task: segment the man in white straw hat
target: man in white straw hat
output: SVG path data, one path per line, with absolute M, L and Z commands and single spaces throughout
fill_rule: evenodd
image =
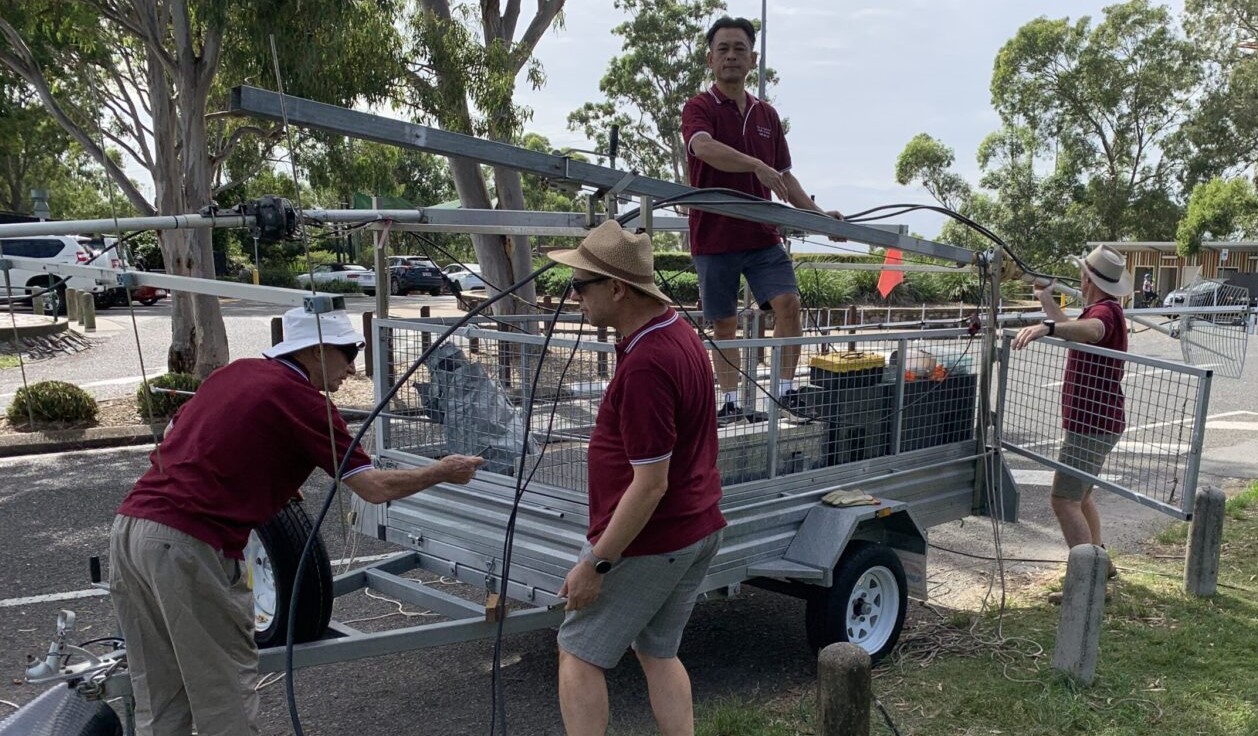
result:
M 348 453 L 342 481 L 365 500 L 377 503 L 405 497 L 440 483 L 467 483 L 483 459 L 451 455 L 432 465 L 410 470 L 377 470 L 360 447 L 350 453 L 351 435 L 339 412 L 330 411 L 322 391 L 334 392 L 354 370 L 354 361 L 364 341 L 343 310 L 316 316 L 294 308 L 283 315 L 284 340 L 263 353 L 267 359 L 240 359 L 212 373 L 173 418 L 161 445 L 151 456 L 152 466 L 123 501 L 112 528 L 110 548 L 111 594 L 126 643 L 139 735 L 191 733 L 239 736 L 258 733 L 257 650 L 254 640 L 254 610 L 243 553 L 251 530 L 265 524 L 290 502 L 316 466 L 333 476 Z
M 1124 395 L 1122 387 L 1124 360 L 1072 349 L 1068 351 L 1061 395 L 1062 426 L 1066 434 L 1058 460 L 1090 476 L 1096 476 L 1125 428 Z M 1071 320 L 1054 301 L 1051 287 L 1034 292 L 1048 317 L 1040 324 L 1023 328 L 1014 339 L 1012 347 L 1020 350 L 1039 338 L 1049 336 L 1122 352 L 1127 352 L 1127 326 L 1120 300 L 1133 292 L 1133 277 L 1126 269 L 1125 256 L 1110 248 L 1099 245 L 1082 259 L 1075 259 L 1080 268 L 1081 289 L 1085 306 L 1079 317 Z M 1099 511 L 1092 497 L 1093 483 L 1084 478 L 1059 470 L 1054 474 L 1051 503 L 1068 547 L 1091 543 L 1103 547 Z M 1115 577 L 1118 571 L 1110 562 L 1109 577 Z
M 595 326 L 615 328 L 618 334 L 616 371 L 602 399 L 588 450 L 589 523 L 586 542 L 559 593 L 567 598 L 567 616 L 559 632 L 559 690 L 562 718 L 569 736 L 605 733 L 610 715 L 604 671 L 616 666 L 627 648 L 633 648 L 646 676 L 652 709 L 662 734 L 693 734 L 693 715 L 689 677 L 676 654 L 701 583 L 718 548 L 725 521 L 719 507 L 721 488 L 717 467 L 716 411 L 711 364 L 697 333 L 668 306 L 669 299 L 655 286 L 651 242 L 647 235 L 633 235 L 610 219 L 590 233 L 577 249 L 551 253 L 550 258 L 574 268 L 571 289 L 583 315 Z

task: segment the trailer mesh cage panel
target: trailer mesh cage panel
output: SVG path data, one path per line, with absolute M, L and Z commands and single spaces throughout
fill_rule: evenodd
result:
M 721 344 L 736 349 L 740 369 L 756 381 L 742 379 L 738 402 L 745 416 L 719 426 L 719 465 L 724 487 L 956 443 L 974 444 L 981 341 L 962 330 L 929 330 L 895 334 L 809 336 L 792 340 L 743 339 Z M 430 459 L 452 453 L 484 456 L 485 471 L 513 481 L 522 471 L 529 482 L 575 491 L 586 490 L 586 451 L 602 396 L 616 370 L 615 334 L 580 323 L 579 315 L 562 315 L 557 323 L 516 317 L 470 324 L 437 349 L 401 387 L 383 415 L 383 448 Z M 390 385 L 418 360 L 449 320 L 379 320 L 377 366 Z M 798 351 L 791 394 L 779 390 L 792 351 Z M 545 347 L 545 330 L 553 337 Z
M 1197 479 L 1212 373 L 1205 369 L 1048 338 L 1037 340 L 1021 350 L 1012 350 L 1013 331 L 1006 331 L 1003 336 L 999 408 L 1002 447 L 1052 469 L 1110 490 L 1180 518 L 1190 516 Z

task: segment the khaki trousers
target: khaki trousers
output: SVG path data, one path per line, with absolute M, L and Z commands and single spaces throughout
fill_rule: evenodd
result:
M 253 603 L 241 562 L 227 558 L 203 542 L 174 529 L 152 521 L 118 515 L 111 530 L 110 569 L 111 595 L 126 644 L 128 664 L 135 698 L 138 736 L 188 736 L 195 726 L 199 736 L 247 736 L 255 734 L 259 700 L 256 690 L 258 653 L 253 640 Z

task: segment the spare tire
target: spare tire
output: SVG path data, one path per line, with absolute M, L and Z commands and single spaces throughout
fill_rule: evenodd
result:
M 247 573 L 254 600 L 255 624 L 254 639 L 260 649 L 286 645 L 290 604 L 300 558 L 305 545 L 313 530 L 311 521 L 300 501 L 293 500 L 268 523 L 252 532 L 245 553 Z M 322 637 L 330 621 L 334 601 L 330 560 L 321 538 L 316 533 L 311 558 L 307 562 L 300 587 L 294 641 L 300 643 L 317 640 Z
M 59 684 L 45 692 L 0 722 L 0 736 L 123 736 L 122 724 L 114 710 L 105 702 L 98 700 L 89 701 L 74 688 L 66 684 Z

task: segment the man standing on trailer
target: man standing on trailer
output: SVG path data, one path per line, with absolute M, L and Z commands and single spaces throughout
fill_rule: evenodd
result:
M 689 100 L 683 109 L 683 136 L 686 141 L 690 184 L 696 188 L 731 188 L 769 201 L 774 194 L 791 205 L 842 219 L 838 211 L 825 211 L 817 205 L 790 171 L 792 163 L 782 124 L 775 109 L 746 90 L 746 76 L 756 66 L 755 27 L 746 18 L 720 17 L 707 33 L 707 63 L 715 78 L 713 86 Z M 745 277 L 760 308 L 774 312 L 774 337 L 802 336 L 801 301 L 792 261 L 775 226 L 691 209 L 689 215 L 690 245 L 699 280 L 704 317 L 713 322 L 716 340 L 735 339 L 741 276 Z M 719 423 L 766 420 L 766 414 L 738 405 L 738 350 L 712 351 L 721 395 Z M 793 408 L 798 402 L 794 379 L 800 351 L 798 346 L 784 346 L 779 385 L 771 388 L 786 408 Z
M 604 671 L 615 666 L 630 646 L 646 675 L 651 706 L 661 733 L 667 736 L 693 735 L 693 711 L 689 677 L 676 652 L 710 562 L 718 550 L 725 521 L 718 506 L 721 498 L 712 369 L 702 342 L 655 285 L 650 237 L 631 234 L 610 219 L 592 232 L 577 249 L 550 253 L 551 258 L 573 268 L 572 293 L 584 316 L 596 327 L 613 327 L 622 338 L 616 346 L 616 371 L 602 399 L 588 451 L 589 523 L 587 541 L 559 593 L 567 598 L 567 616 L 559 631 L 559 686 L 562 717 L 568 736 L 604 735 L 610 715 Z
M 483 459 L 454 455 L 421 469 L 379 470 L 359 447 L 349 452 L 351 440 L 346 424 L 320 391 L 335 392 L 350 374 L 364 340 L 343 310 L 317 316 L 296 308 L 283 315 L 284 340 L 263 353 L 269 359 L 240 359 L 212 373 L 172 420 L 161 445 L 151 456 L 152 466 L 123 501 L 113 525 L 110 544 L 111 594 L 125 642 L 136 707 L 138 736 L 186 734 L 241 736 L 258 733 L 257 650 L 254 640 L 254 608 L 242 554 L 251 530 L 267 523 L 293 498 L 316 466 L 333 476 L 347 454 L 342 481 L 363 499 L 376 503 L 402 498 L 440 483 L 468 483 Z
M 1065 437 L 1058 461 L 1091 476 L 1097 476 L 1125 428 L 1124 393 L 1121 385 L 1124 373 L 1124 360 L 1072 349 L 1068 351 L 1061 395 L 1061 419 Z M 1128 347 L 1125 314 L 1118 300 L 1131 294 L 1134 280 L 1126 268 L 1125 256 L 1110 248 L 1098 246 L 1079 262 L 1081 286 L 1085 306 L 1078 319 L 1069 319 L 1054 300 L 1051 287 L 1034 292 L 1048 317 L 1040 324 L 1022 328 L 1011 345 L 1020 350 L 1041 337 L 1050 336 L 1126 353 Z M 1059 469 L 1054 475 L 1050 501 L 1068 548 L 1087 543 L 1104 547 L 1099 513 L 1092 495 L 1093 483 Z M 1108 577 L 1114 578 L 1118 573 L 1111 560 Z

